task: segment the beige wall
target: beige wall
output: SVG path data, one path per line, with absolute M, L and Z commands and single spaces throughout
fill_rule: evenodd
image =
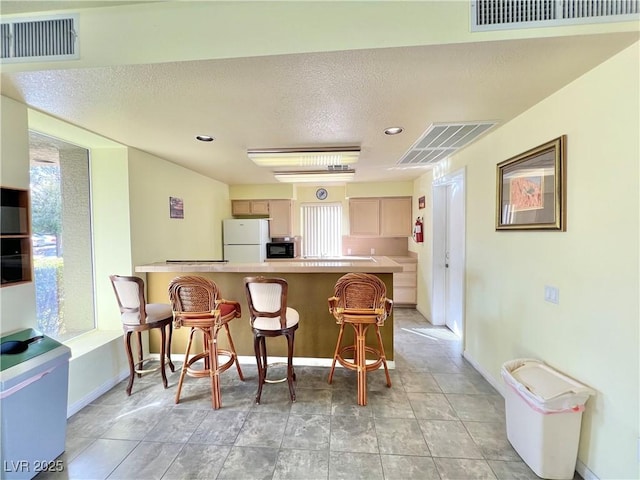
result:
M 142 152 L 131 149 L 40 113 L 28 110 L 24 105 L 2 96 L 0 104 L 2 111 L 1 137 L 2 153 L 2 183 L 27 188 L 29 181 L 28 127 L 91 150 L 92 208 L 94 236 L 96 299 L 98 330 L 67 342 L 73 353 L 70 363 L 69 408 L 75 411 L 91 396 L 106 391 L 126 373 L 127 367 L 122 341 L 122 333 L 117 304 L 107 276 L 112 273 L 131 274 L 136 264 L 187 254 L 210 257 L 221 256 L 221 229 L 221 219 L 230 216 L 230 204 L 226 185 Z M 36 326 L 34 283 L 2 288 L 2 332 Z M 179 196 L 185 200 L 185 220 L 169 219 L 169 196 Z
M 29 189 L 29 162 L 27 122 L 28 122 L 27 110 L 24 105 L 6 97 L 2 96 L 0 102 L 0 180 L 1 186 Z M 0 312 L 1 316 L 0 329 L 1 333 L 9 332 L 14 330 L 35 327 L 36 323 L 35 292 L 34 283 L 29 283 L 7 286 L 0 289 Z
M 413 182 L 413 218 L 422 217 L 424 227 L 424 238 L 422 243 L 417 243 L 411 238 L 408 243 L 408 247 L 409 251 L 417 255 L 419 267 L 417 274 L 417 302 L 416 309 L 427 319 L 431 320 L 432 294 L 432 280 L 431 276 L 433 251 L 432 253 L 432 235 L 428 233 L 432 231 L 432 191 L 433 171 L 430 171 Z M 425 197 L 425 209 L 418 209 L 418 199 L 423 196 Z
M 536 357 L 597 390 L 597 395 L 588 401 L 582 424 L 579 458 L 598 478 L 640 478 L 637 454 L 639 431 L 639 239 L 640 78 L 640 47 L 638 42 L 452 158 L 451 171 L 467 166 L 466 274 L 466 354 L 499 384 L 501 363 L 513 358 Z M 495 164 L 563 134 L 567 134 L 567 232 L 495 232 Z M 544 285 L 559 287 L 559 305 L 543 301 Z M 426 175 L 415 187 L 421 189 L 431 180 Z M 429 302 L 422 292 L 418 304 Z
M 231 216 L 229 196 L 227 185 L 141 151 L 129 148 L 129 189 L 131 224 L 132 256 L 133 266 L 170 259 L 215 259 L 222 258 L 222 219 Z M 184 219 L 169 218 L 169 197 L 183 198 Z

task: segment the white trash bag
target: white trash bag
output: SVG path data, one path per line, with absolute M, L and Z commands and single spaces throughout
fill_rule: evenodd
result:
M 553 369 L 540 360 L 532 359 L 516 359 L 504 363 L 501 369 L 501 374 L 506 385 L 513 390 L 534 410 L 545 415 L 568 412 L 584 412 L 584 406 L 589 396 L 595 395 L 595 391 L 588 387 Z

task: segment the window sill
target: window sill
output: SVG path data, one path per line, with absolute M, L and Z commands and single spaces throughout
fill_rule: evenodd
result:
M 64 344 L 70 348 L 72 353 L 72 359 L 86 354 L 123 336 L 122 330 L 94 330 L 64 342 Z

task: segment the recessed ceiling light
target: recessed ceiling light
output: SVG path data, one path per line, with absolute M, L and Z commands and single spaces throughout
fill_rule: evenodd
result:
M 387 135 L 396 135 L 401 133 L 402 131 L 403 133 L 403 128 L 401 127 L 390 127 L 386 129 L 385 128 L 384 133 Z
M 213 137 L 206 135 L 197 135 L 195 138 L 200 141 L 205 142 L 211 142 L 215 139 Z

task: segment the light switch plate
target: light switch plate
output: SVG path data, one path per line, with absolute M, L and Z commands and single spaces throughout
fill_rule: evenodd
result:
M 558 304 L 559 304 L 559 290 L 558 288 L 553 286 L 545 285 L 544 290 L 544 300 L 551 303 Z

